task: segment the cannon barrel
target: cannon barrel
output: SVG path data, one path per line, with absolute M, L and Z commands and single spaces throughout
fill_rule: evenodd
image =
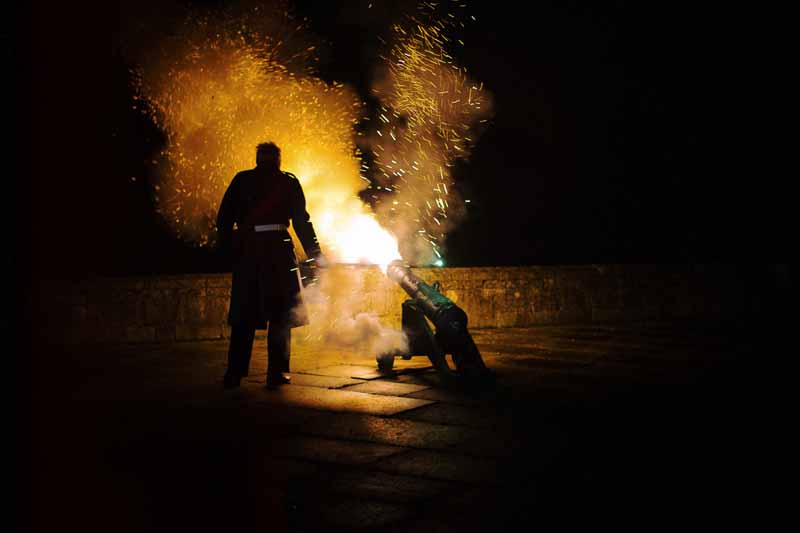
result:
M 387 268 L 387 276 L 398 284 L 422 309 L 425 315 L 438 327 L 439 323 L 444 321 L 450 313 L 448 311 L 457 307 L 455 303 L 440 293 L 437 287 L 428 284 L 418 277 L 399 261 L 393 261 Z
M 387 276 L 401 287 L 411 298 L 415 305 L 436 328 L 436 340 L 445 353 L 451 353 L 457 369 L 463 377 L 481 379 L 490 377 L 491 373 L 485 365 L 478 349 L 468 331 L 468 318 L 465 312 L 451 300 L 439 292 L 438 284 L 430 285 L 416 275 L 400 261 L 393 261 L 387 268 Z

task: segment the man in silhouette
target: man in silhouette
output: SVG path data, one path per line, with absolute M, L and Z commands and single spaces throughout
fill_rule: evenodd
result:
M 218 212 L 217 227 L 220 248 L 232 256 L 232 287 L 228 319 L 231 329 L 227 370 L 224 377 L 225 388 L 238 388 L 242 376 L 247 376 L 256 329 L 268 328 L 267 343 L 268 358 L 267 387 L 272 389 L 291 380 L 286 374 L 289 370 L 291 329 L 308 323 L 301 295 L 301 280 L 293 243 L 288 231 L 289 220 L 309 259 L 321 266 L 324 261 L 306 206 L 304 194 L 300 183 L 294 175 L 280 170 L 280 150 L 274 143 L 263 143 L 256 146 L 256 167 L 236 174 L 225 192 Z

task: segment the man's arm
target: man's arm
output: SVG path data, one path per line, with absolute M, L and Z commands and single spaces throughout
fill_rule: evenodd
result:
M 299 181 L 294 175 L 289 174 L 293 189 L 291 211 L 292 225 L 298 238 L 302 245 L 305 252 L 309 259 L 320 260 L 322 259 L 321 249 L 314 229 L 310 220 L 310 216 L 306 209 L 306 203 L 303 191 Z

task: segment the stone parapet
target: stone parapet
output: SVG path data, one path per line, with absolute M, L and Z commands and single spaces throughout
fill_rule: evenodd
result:
M 443 293 L 466 311 L 471 328 L 526 327 L 536 325 L 715 319 L 755 312 L 759 303 L 745 290 L 736 267 L 728 265 L 581 265 L 577 266 L 547 266 L 413 269 L 417 275 L 428 282 L 439 281 Z M 232 275 L 214 273 L 131 278 L 110 278 L 73 282 L 50 280 L 39 283 L 37 293 L 30 296 L 30 313 L 46 338 L 61 342 L 165 342 L 226 338 L 229 330 L 226 323 Z M 347 313 L 367 312 L 376 314 L 386 325 L 399 326 L 401 306 L 407 295 L 376 267 L 337 265 L 327 270 L 326 291 L 346 303 Z

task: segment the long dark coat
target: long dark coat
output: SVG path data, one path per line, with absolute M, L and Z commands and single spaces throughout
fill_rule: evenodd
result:
M 298 178 L 287 172 L 258 166 L 253 169 L 240 172 L 234 177 L 224 195 L 218 213 L 217 224 L 220 246 L 232 254 L 232 288 L 228 322 L 264 330 L 268 321 L 286 320 L 293 328 L 307 323 L 306 311 L 302 299 L 300 274 L 292 240 L 287 230 L 254 232 L 255 225 L 280 224 L 288 226 L 290 221 L 308 257 L 318 257 L 319 245 L 306 207 L 304 194 Z

